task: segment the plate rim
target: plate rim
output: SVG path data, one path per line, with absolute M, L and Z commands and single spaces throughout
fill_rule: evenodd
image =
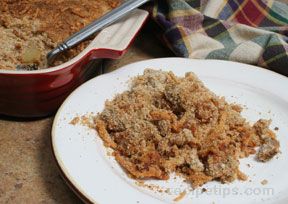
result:
M 91 79 L 75 89 L 65 100 L 59 108 L 53 120 L 51 132 L 50 142 L 54 159 L 59 170 L 61 176 L 65 182 L 69 187 L 83 202 L 88 203 L 92 203 L 99 204 L 99 202 L 92 198 L 79 186 L 77 186 L 77 182 L 73 179 L 67 170 L 60 158 L 59 154 L 57 154 L 57 149 L 55 146 L 56 134 L 55 134 L 57 123 L 61 114 L 63 107 L 68 103 L 75 93 L 88 83 L 97 79 L 108 76 L 110 74 L 116 74 L 123 69 L 127 68 L 127 67 L 136 65 L 140 63 L 160 61 L 167 60 L 173 60 L 194 61 L 203 62 L 207 61 L 211 62 L 216 61 L 217 63 L 236 64 L 243 66 L 243 67 L 237 69 L 255 69 L 266 74 L 269 74 L 282 79 L 286 81 L 288 85 L 288 76 L 283 75 L 268 69 L 263 68 L 253 65 L 238 62 L 222 60 L 212 59 L 194 59 L 175 57 L 165 57 L 163 58 L 155 58 L 146 60 L 142 60 L 124 65 L 112 71 L 95 77 Z

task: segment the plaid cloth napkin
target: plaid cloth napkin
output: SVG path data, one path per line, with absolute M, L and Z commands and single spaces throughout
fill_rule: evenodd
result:
M 152 17 L 157 24 L 160 31 L 165 42 L 174 53 L 178 56 L 190 58 L 213 59 L 229 60 L 252 64 L 268 68 L 282 74 L 288 76 L 288 4 L 283 2 L 267 0 L 167 0 L 158 0 L 155 3 L 152 13 Z

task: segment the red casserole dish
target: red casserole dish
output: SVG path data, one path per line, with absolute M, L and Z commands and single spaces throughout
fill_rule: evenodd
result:
M 138 9 L 124 19 L 100 32 L 87 48 L 81 52 L 78 56 L 63 64 L 55 67 L 34 71 L 20 71 L 0 70 L 0 114 L 4 115 L 20 117 L 43 117 L 54 113 L 68 95 L 77 87 L 95 75 L 101 69 L 99 61 L 94 59 L 107 58 L 115 59 L 121 57 L 126 51 L 145 21 L 148 16 L 148 12 Z

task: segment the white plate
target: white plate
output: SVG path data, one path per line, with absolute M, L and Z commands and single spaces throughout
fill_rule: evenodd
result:
M 91 80 L 80 87 L 69 96 L 59 110 L 55 118 L 52 133 L 52 139 L 53 149 L 57 162 L 67 181 L 74 190 L 86 201 L 101 204 L 111 204 L 116 203 L 131 204 L 176 203 L 172 200 L 186 189 L 186 196 L 177 203 L 214 203 L 219 204 L 232 203 L 288 203 L 288 151 L 287 147 L 288 141 L 288 79 L 276 73 L 252 66 L 233 62 L 210 60 L 194 60 L 178 58 L 164 58 L 144 61 L 128 65 L 114 72 L 100 76 Z M 192 191 L 189 185 L 183 182 L 179 178 L 166 181 L 148 180 L 146 184 L 155 184 L 164 190 L 170 187 L 170 193 L 161 192 L 136 185 L 135 180 L 128 178 L 112 157 L 107 155 L 107 150 L 95 131 L 79 125 L 74 126 L 69 123 L 74 117 L 84 115 L 92 112 L 97 113 L 103 109 L 105 100 L 112 99 L 114 95 L 127 89 L 129 77 L 143 73 L 144 68 L 152 68 L 173 71 L 176 75 L 181 76 L 190 71 L 195 72 L 207 87 L 219 95 L 224 96 L 230 102 L 236 102 L 245 106 L 243 114 L 249 121 L 254 122 L 260 118 L 270 119 L 274 120 L 270 128 L 279 127 L 277 135 L 281 145 L 281 153 L 271 161 L 264 164 L 255 161 L 253 156 L 241 160 L 241 170 L 246 173 L 251 181 L 236 181 L 230 184 L 223 184 L 216 182 L 211 182 L 203 186 L 209 191 L 201 194 L 201 188 Z M 265 179 L 269 182 L 265 186 L 260 183 Z M 246 166 L 249 162 L 251 167 Z

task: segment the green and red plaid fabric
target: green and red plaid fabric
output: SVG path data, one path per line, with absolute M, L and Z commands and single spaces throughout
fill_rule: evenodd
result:
M 218 59 L 235 61 L 252 64 L 268 68 L 282 74 L 288 76 L 288 4 L 279 1 L 263 0 L 159 0 L 155 2 L 152 14 L 154 20 L 158 24 L 164 41 L 174 53 L 178 56 L 190 58 L 213 59 Z

